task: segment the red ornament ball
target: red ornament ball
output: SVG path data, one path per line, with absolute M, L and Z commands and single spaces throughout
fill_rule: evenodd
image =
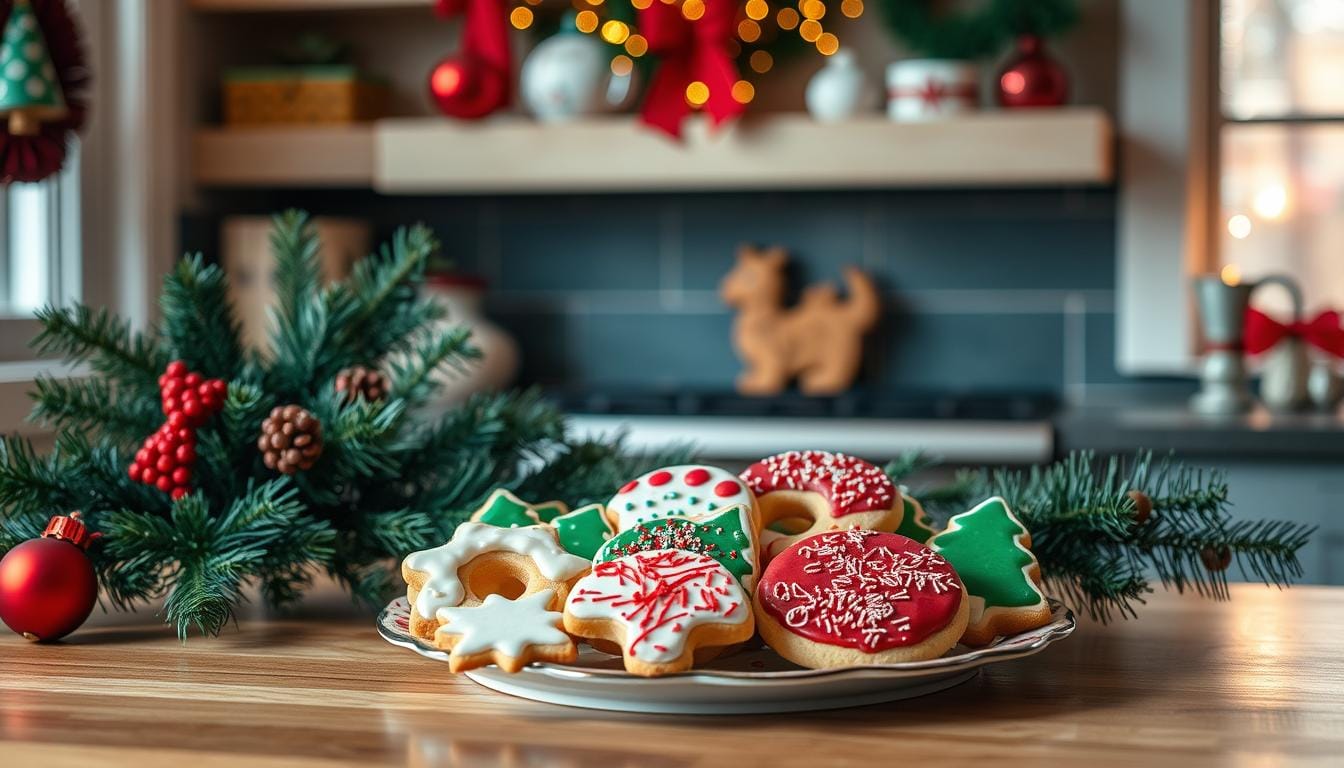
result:
M 508 99 L 508 74 L 472 57 L 449 56 L 441 60 L 431 71 L 428 84 L 430 94 L 440 111 L 447 116 L 462 119 L 479 119 L 505 106 Z
M 1069 89 L 1068 76 L 1062 65 L 1045 52 L 1040 38 L 1032 35 L 1024 35 L 1019 39 L 1017 51 L 1000 74 L 998 80 L 998 101 L 1001 106 L 1009 108 L 1055 107 L 1067 104 Z
M 94 536 L 89 535 L 76 514 L 54 517 L 42 537 L 21 543 L 10 550 L 0 561 L 0 618 L 10 629 L 30 639 L 46 641 L 59 639 L 81 626 L 91 613 L 97 598 L 97 579 L 93 566 L 84 549 Z

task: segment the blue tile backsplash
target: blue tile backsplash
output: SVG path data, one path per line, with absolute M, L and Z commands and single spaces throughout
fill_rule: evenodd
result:
M 780 244 L 792 252 L 799 281 L 839 280 L 842 265 L 853 263 L 868 269 L 880 283 L 888 309 L 871 338 L 861 384 L 874 389 L 1041 390 L 1074 397 L 1089 387 L 1124 383 L 1114 367 L 1115 199 L 1112 189 L 1038 189 L 462 197 L 386 197 L 351 191 L 276 193 L 225 201 L 220 210 L 260 213 L 295 204 L 317 213 L 371 218 L 380 239 L 400 224 L 421 220 L 435 228 L 459 270 L 479 274 L 491 281 L 490 312 L 521 342 L 524 382 L 569 387 L 729 388 L 739 368 L 728 341 L 732 316 L 717 298 L 717 283 L 731 266 L 739 243 Z M 217 241 L 203 217 L 185 219 L 186 247 L 213 253 Z

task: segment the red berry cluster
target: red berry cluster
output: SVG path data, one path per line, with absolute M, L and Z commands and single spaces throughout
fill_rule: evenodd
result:
M 161 427 L 143 442 L 127 472 L 132 480 L 155 486 L 177 501 L 189 492 L 193 465 L 196 459 L 196 430 L 222 408 L 228 384 L 222 379 L 205 380 L 200 374 L 188 371 L 185 362 L 175 361 L 167 366 L 164 374 L 159 377 L 162 410 L 167 418 Z

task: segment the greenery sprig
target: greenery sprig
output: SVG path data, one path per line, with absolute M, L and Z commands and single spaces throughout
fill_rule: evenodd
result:
M 1146 451 L 1130 459 L 1103 458 L 1081 451 L 1048 466 L 1022 470 L 999 469 L 960 473 L 950 485 L 913 491 L 931 513 L 945 517 L 967 509 L 975 502 L 994 495 L 1003 496 L 1032 534 L 1032 546 L 1050 590 L 1106 622 L 1114 615 L 1131 616 L 1152 590 L 1151 580 L 1181 592 L 1188 590 L 1217 599 L 1228 597 L 1227 568 L 1234 563 L 1245 577 L 1283 587 L 1302 573 L 1297 554 L 1315 528 L 1291 521 L 1233 520 L 1229 512 L 1227 486 L 1221 473 L 1183 466 L 1170 456 L 1156 459 Z M 923 464 L 908 456 L 886 468 L 897 483 Z
M 1033 34 L 1048 37 L 1062 33 L 1075 24 L 1078 17 L 1077 0 L 986 0 L 973 10 L 955 11 L 935 7 L 946 4 L 928 0 L 882 0 L 880 14 L 891 33 L 918 54 L 934 58 L 961 59 L 977 59 L 998 54 L 1016 35 Z

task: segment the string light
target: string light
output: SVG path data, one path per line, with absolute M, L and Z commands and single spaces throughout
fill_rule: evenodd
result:
M 819 20 L 824 17 L 826 10 L 825 4 L 820 0 L 804 0 L 800 5 L 800 9 L 804 17 L 811 20 Z
M 761 21 L 768 15 L 769 11 L 768 4 L 763 0 L 748 0 L 744 7 L 745 12 L 749 19 L 756 21 Z
M 529 28 L 533 22 L 534 18 L 533 12 L 529 8 L 520 6 L 513 9 L 510 14 L 510 21 L 513 27 L 517 29 L 522 30 Z
M 749 56 L 749 65 L 753 71 L 759 74 L 763 74 L 769 71 L 773 65 L 773 58 L 771 54 L 764 50 L 756 50 Z
M 642 35 L 636 34 L 631 34 L 625 42 L 625 49 L 630 56 L 637 58 L 642 56 L 648 51 L 648 45 L 647 41 Z
M 806 41 L 810 43 L 815 43 L 819 38 L 824 30 L 818 21 L 811 19 L 806 19 L 799 26 L 799 35 Z
M 1228 233 L 1234 238 L 1239 239 L 1244 239 L 1250 235 L 1252 230 L 1252 222 L 1250 218 L 1244 214 L 1236 214 L 1229 218 L 1227 224 Z
M 1285 186 L 1281 184 L 1271 184 L 1258 191 L 1252 201 L 1252 207 L 1256 214 L 1263 218 L 1270 220 L 1278 219 L 1286 212 L 1288 205 L 1288 195 Z
M 744 19 L 739 23 L 737 31 L 739 37 L 743 42 L 752 43 L 759 39 L 761 32 L 760 25 L 750 19 Z
M 631 3 L 634 8 L 638 10 L 644 10 L 648 8 L 652 5 L 652 0 L 631 0 Z
M 861 16 L 864 10 L 864 4 L 862 0 L 843 0 L 841 7 L 841 12 L 845 17 L 853 19 Z
M 705 7 L 703 0 L 685 0 L 682 6 L 682 14 L 687 20 L 694 21 L 699 19 L 704 15 Z
M 619 77 L 624 77 L 629 75 L 633 69 L 633 62 L 631 58 L 623 54 L 614 57 L 611 61 L 610 67 L 613 74 Z
M 819 36 L 816 42 L 816 48 L 823 56 L 829 56 L 833 54 L 838 50 L 839 46 L 838 38 L 833 33 L 825 32 Z
M 1240 284 L 1241 280 L 1241 271 L 1237 264 L 1226 264 L 1220 272 L 1220 277 L 1223 283 L 1229 286 L 1236 286 Z
M 610 44 L 619 45 L 623 44 L 630 36 L 630 30 L 628 25 L 618 20 L 609 20 L 602 25 L 601 37 Z
M 591 33 L 598 27 L 598 17 L 593 11 L 589 10 L 579 11 L 575 18 L 575 25 L 578 30 L 586 34 Z
M 686 101 L 693 107 L 697 108 L 702 106 L 709 100 L 710 92 L 708 87 L 704 82 L 696 80 L 687 85 L 685 92 Z
M 777 23 L 780 28 L 784 30 L 792 30 L 799 25 L 800 17 L 797 11 L 791 8 L 784 8 L 779 11 L 777 15 Z
M 739 80 L 732 85 L 731 93 L 732 97 L 739 103 L 744 104 L 751 102 L 755 94 L 754 86 L 749 82 L 745 80 Z

